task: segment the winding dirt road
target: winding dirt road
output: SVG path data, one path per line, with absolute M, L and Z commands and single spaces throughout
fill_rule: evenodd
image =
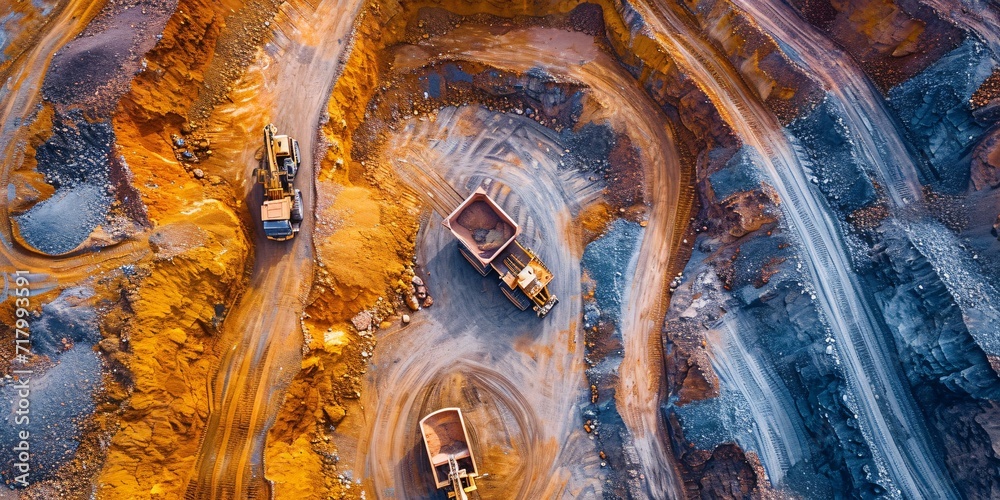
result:
M 439 379 L 474 361 L 478 374 L 484 357 L 489 358 L 490 374 L 521 390 L 497 395 L 507 409 L 526 398 L 535 415 L 513 414 L 523 437 L 510 447 L 521 451 L 519 466 L 531 465 L 519 489 L 525 499 L 601 492 L 594 465 L 595 450 L 582 436 L 579 408 L 587 398 L 579 328 L 581 243 L 570 218 L 597 196 L 597 187 L 577 174 L 557 169 L 562 148 L 555 134 L 524 118 L 446 107 L 434 123 L 413 120 L 391 140 L 389 147 L 402 177 L 422 190 L 437 190 L 424 198 L 439 212 L 447 213 L 458 198 L 426 180 L 440 178 L 467 194 L 484 179 L 496 179 L 497 199 L 528 229 L 523 239 L 538 251 L 557 277 L 554 291 L 562 301 L 545 320 L 503 318 L 515 311 L 496 289 L 496 277 L 481 279 L 459 257 L 453 237 L 439 226 L 440 213 L 420 232 L 417 254 L 438 297 L 435 307 L 420 315 L 429 317 L 380 339 L 363 406 L 376 415 L 370 419 L 367 442 L 362 442 L 376 495 L 393 496 L 408 485 L 412 467 L 401 457 L 413 451 L 417 418 L 435 408 L 419 401 L 423 391 L 400 393 L 398 388 L 438 387 Z M 538 66 L 556 76 L 584 84 L 600 105 L 592 120 L 608 120 L 616 130 L 627 131 L 643 154 L 647 200 L 652 200 L 635 276 L 622 327 L 626 343 L 617 402 L 643 469 L 644 486 L 652 497 L 679 495 L 680 481 L 671 463 L 659 409 L 662 373 L 660 335 L 668 263 L 676 236 L 674 231 L 680 187 L 680 169 L 671 131 L 661 113 L 618 63 L 595 47 L 592 36 L 538 28 L 493 35 L 483 28 L 465 26 L 401 53 L 393 65 L 399 71 L 409 71 L 433 59 L 475 61 L 519 72 Z M 478 405 L 457 399 L 446 404 L 467 405 L 473 416 Z M 480 289 L 481 298 L 461 292 L 466 288 Z M 490 460 L 479 460 L 490 474 Z M 488 492 L 491 479 L 484 479 L 484 492 Z
M 210 387 L 210 416 L 202 437 L 202 450 L 186 494 L 187 498 L 269 498 L 271 490 L 263 475 L 263 452 L 265 437 L 281 405 L 284 390 L 300 367 L 302 339 L 299 320 L 311 282 L 313 259 L 312 230 L 315 218 L 307 216 L 297 237 L 289 242 L 269 241 L 255 225 L 255 262 L 250 285 L 225 322 L 222 342 L 223 351 L 215 380 Z M 340 67 L 339 60 L 361 2 L 324 1 L 315 6 L 286 3 L 280 32 L 262 55 L 268 62 L 259 65 L 266 83 L 253 98 L 263 102 L 266 116 L 279 130 L 300 140 L 302 165 L 295 181 L 308 213 L 314 213 L 316 131 Z M 260 224 L 256 213 L 262 198 L 261 190 L 253 183 L 254 154 L 261 144 L 256 141 L 246 145 L 241 161 L 247 168 L 243 181 L 247 194 L 245 205 L 254 213 L 253 221 Z

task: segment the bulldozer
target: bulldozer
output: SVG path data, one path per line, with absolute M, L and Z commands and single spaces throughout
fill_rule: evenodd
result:
M 277 135 L 277 129 L 272 123 L 263 129 L 264 141 L 262 164 L 255 171 L 256 182 L 262 185 L 264 190 L 264 200 L 261 207 L 261 219 L 265 235 L 269 240 L 284 241 L 292 239 L 299 230 L 303 217 L 303 206 L 301 192 L 293 186 L 292 181 L 301 163 L 298 141 L 286 135 Z

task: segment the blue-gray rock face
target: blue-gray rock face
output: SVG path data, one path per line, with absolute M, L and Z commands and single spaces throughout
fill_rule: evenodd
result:
M 622 274 L 622 270 L 635 269 L 634 261 L 644 229 L 637 224 L 619 219 L 612 222 L 604 235 L 587 246 L 584 252 L 582 263 L 585 270 L 596 282 L 595 297 L 601 313 L 617 323 L 620 319 L 624 298 L 628 286 L 633 276 Z
M 31 483 L 46 479 L 72 458 L 79 444 L 78 438 L 82 420 L 94 412 L 92 395 L 100 385 L 100 360 L 89 344 L 78 344 L 73 348 L 60 355 L 57 364 L 43 373 L 29 375 L 29 420 L 26 425 L 18 425 L 16 410 L 20 400 L 17 383 L 11 380 L 4 380 L 0 386 L 0 412 L 3 416 L 3 424 L 0 428 L 0 446 L 4 451 L 0 465 L 0 477 L 10 485 L 19 472 L 14 468 L 15 458 L 9 451 L 20 443 L 19 432 L 23 430 L 30 432 L 29 440 L 30 456 L 29 462 Z
M 739 192 L 748 191 L 761 188 L 761 180 L 756 168 L 751 148 L 744 147 L 726 163 L 724 167 L 709 176 L 710 184 L 717 200 L 724 200 Z
M 781 234 L 769 237 L 759 234 L 741 240 L 740 251 L 732 265 L 736 270 L 731 290 L 723 290 L 715 267 L 724 251 L 717 240 L 702 236 L 684 272 L 685 280 L 674 294 L 667 317 L 668 336 L 691 330 L 706 332 L 712 340 L 711 366 L 719 378 L 719 397 L 678 406 L 672 400 L 664 409 L 668 417 L 675 414 L 683 427 L 685 437 L 703 449 L 712 449 L 728 442 L 735 442 L 745 449 L 756 452 L 775 487 L 807 498 L 833 491 L 869 496 L 884 492 L 868 472 L 877 469 L 854 413 L 844 401 L 848 390 L 832 340 L 798 269 L 799 256 Z M 776 271 L 765 284 L 755 277 L 767 266 Z M 773 264 L 773 258 L 782 259 L 780 264 Z
M 105 222 L 110 207 L 114 199 L 110 191 L 110 158 L 114 136 L 110 123 L 105 121 L 89 122 L 77 110 L 54 120 L 52 137 L 38 148 L 36 153 L 37 169 L 56 190 L 51 197 L 35 205 L 25 213 L 16 217 L 21 236 L 31 246 L 43 252 L 54 255 L 69 252 L 84 242 L 97 226 Z
M 918 75 L 890 90 L 889 103 L 902 120 L 913 143 L 928 161 L 935 178 L 928 181 L 943 192 L 963 192 L 969 181 L 970 149 L 978 140 L 987 127 L 974 119 L 969 98 L 990 74 L 996 64 L 982 44 L 973 36 L 969 36 L 963 44 L 943 57 Z
M 624 270 L 634 270 L 644 229 L 636 223 L 618 219 L 611 223 L 604 234 L 585 247 L 581 266 L 588 277 L 587 286 L 592 288 L 593 298 L 584 301 L 584 330 L 588 345 L 586 360 L 589 366 L 586 373 L 589 382 L 601 396 L 596 404 L 584 405 L 582 418 L 591 422 L 598 447 L 606 453 L 606 461 L 618 464 L 609 473 L 614 483 L 609 489 L 620 495 L 632 494 L 632 498 L 643 495 L 645 491 L 635 479 L 642 468 L 636 457 L 631 439 L 618 411 L 614 395 L 618 379 L 618 371 L 623 358 L 621 329 L 619 325 L 623 307 L 628 299 L 626 295 L 631 287 L 633 276 Z
M 78 446 L 81 425 L 94 411 L 93 394 L 100 388 L 102 372 L 100 359 L 93 348 L 100 339 L 96 312 L 87 302 L 93 294 L 91 290 L 82 287 L 66 290 L 51 302 L 43 306 L 41 316 L 31 322 L 32 353 L 47 356 L 55 363 L 53 367 L 22 376 L 28 379 L 27 390 L 14 379 L 0 379 L 0 413 L 5 423 L 0 428 L 0 446 L 5 452 L 0 457 L 0 477 L 8 484 L 12 484 L 20 473 L 14 466 L 17 457 L 7 452 L 20 444 L 20 431 L 29 431 L 29 476 L 31 484 L 46 479 L 72 458 Z M 21 401 L 27 399 L 27 411 L 22 410 L 26 407 Z
M 816 107 L 810 114 L 793 122 L 788 128 L 798 140 L 806 152 L 816 179 L 816 184 L 831 205 L 846 213 L 868 206 L 876 201 L 877 195 L 871 180 L 868 168 L 857 156 L 848 130 L 832 99 L 825 99 L 821 105 Z
M 64 345 L 81 343 L 92 345 L 101 340 L 97 315 L 93 308 L 85 303 L 93 296 L 93 291 L 83 286 L 63 291 L 55 300 L 43 305 L 40 317 L 31 322 L 32 352 L 56 358 L 64 349 Z
M 953 297 L 927 258 L 900 232 L 889 227 L 884 244 L 879 245 L 873 256 L 877 264 L 871 284 L 888 325 L 895 335 L 904 370 L 913 385 L 934 381 L 955 392 L 978 398 L 997 399 L 1000 395 L 1000 379 L 993 370 L 983 350 L 974 340 Z

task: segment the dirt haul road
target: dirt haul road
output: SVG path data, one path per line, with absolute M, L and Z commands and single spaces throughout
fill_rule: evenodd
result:
M 434 120 L 412 119 L 389 140 L 387 159 L 439 213 L 463 198 L 441 184 L 451 184 L 464 196 L 488 178 L 498 201 L 526 228 L 523 241 L 538 251 L 557 278 L 550 287 L 562 302 L 543 321 L 518 311 L 499 293 L 496 275 L 481 279 L 459 255 L 454 238 L 440 225 L 441 213 L 434 214 L 418 234 L 417 257 L 438 300 L 408 327 L 382 335 L 363 394 L 365 420 L 356 472 L 364 471 L 369 492 L 381 497 L 427 496 L 431 493 L 416 431 L 419 418 L 441 406 L 461 405 L 474 432 L 481 471 L 490 475 L 480 483 L 484 497 L 550 498 L 598 495 L 601 490 L 597 451 L 581 428 L 580 406 L 588 400 L 580 329 L 582 240 L 572 218 L 581 207 L 595 200 L 601 187 L 578 172 L 558 169 L 563 146 L 555 133 L 524 117 L 467 107 L 442 109 Z M 673 240 L 681 172 L 666 119 L 615 61 L 595 47 L 592 36 L 539 28 L 515 30 L 499 37 L 475 26 L 463 27 L 399 53 L 393 68 L 405 73 L 431 61 L 466 60 L 521 72 L 537 66 L 556 76 L 585 85 L 600 106 L 589 118 L 628 133 L 642 154 L 650 210 L 633 283 L 623 326 L 626 357 L 621 366 L 617 403 L 642 464 L 643 486 L 652 497 L 676 496 L 680 482 L 672 466 L 659 411 L 662 370 L 659 339 L 667 267 Z M 457 380 L 465 380 L 465 391 L 455 395 L 446 388 Z
M 253 183 L 252 169 L 256 166 L 255 152 L 261 145 L 260 140 L 248 143 L 240 162 L 248 167 L 242 181 L 247 193 L 245 203 L 255 222 L 255 262 L 250 286 L 224 323 L 223 354 L 211 389 L 210 416 L 202 437 L 202 450 L 187 491 L 187 498 L 269 498 L 271 489 L 264 479 L 262 458 L 265 437 L 277 414 L 285 388 L 300 367 L 302 338 L 299 322 L 305 297 L 311 285 L 313 258 L 312 232 L 315 191 L 314 153 L 317 137 L 316 130 L 325 107 L 353 21 L 361 2 L 323 1 L 314 8 L 297 3 L 284 5 L 276 39 L 260 53 L 264 60 L 257 62 L 266 82 L 254 100 L 265 103 L 260 115 L 274 122 L 280 132 L 300 140 L 302 164 L 294 183 L 302 192 L 306 216 L 298 236 L 290 242 L 267 241 L 259 226 L 260 188 Z
M 752 15 L 771 36 L 781 41 L 787 52 L 811 73 L 820 79 L 844 117 L 844 124 L 855 140 L 850 143 L 857 156 L 873 167 L 881 186 L 885 188 L 891 210 L 889 223 L 902 228 L 907 236 L 931 262 L 957 302 L 967 320 L 976 327 L 971 329 L 974 337 L 988 352 L 994 352 L 996 341 L 993 332 L 1000 327 L 1000 306 L 994 286 L 969 263 L 970 253 L 953 232 L 927 213 L 915 154 L 906 142 L 904 128 L 889 110 L 886 101 L 848 55 L 794 14 L 783 2 L 773 0 L 764 2 L 738 0 L 743 9 Z M 966 10 L 956 8 L 951 14 L 972 30 L 987 29 L 995 20 L 995 14 L 987 10 L 974 15 Z M 979 31 L 987 43 L 995 52 L 1000 44 L 1000 36 Z
M 847 251 L 835 224 L 808 183 L 798 157 L 779 123 L 722 55 L 718 53 L 689 25 L 690 21 L 662 2 L 654 1 L 636 6 L 654 33 L 655 37 L 707 94 L 725 119 L 744 142 L 761 153 L 765 171 L 780 198 L 786 221 L 800 242 L 817 300 L 836 340 L 836 349 L 850 387 L 844 401 L 857 413 L 859 423 L 878 469 L 872 473 L 890 494 L 911 497 L 953 498 L 957 495 L 927 433 L 923 420 L 886 344 L 888 336 L 880 327 L 872 306 L 857 282 Z

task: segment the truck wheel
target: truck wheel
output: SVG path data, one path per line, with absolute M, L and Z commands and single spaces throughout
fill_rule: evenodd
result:
M 502 280 L 499 285 L 501 290 L 507 298 L 521 310 L 523 311 L 532 305 L 532 301 L 520 288 L 510 289 Z
M 303 204 L 300 191 L 296 189 L 295 191 L 290 217 L 291 222 L 296 223 L 301 223 L 303 220 Z

